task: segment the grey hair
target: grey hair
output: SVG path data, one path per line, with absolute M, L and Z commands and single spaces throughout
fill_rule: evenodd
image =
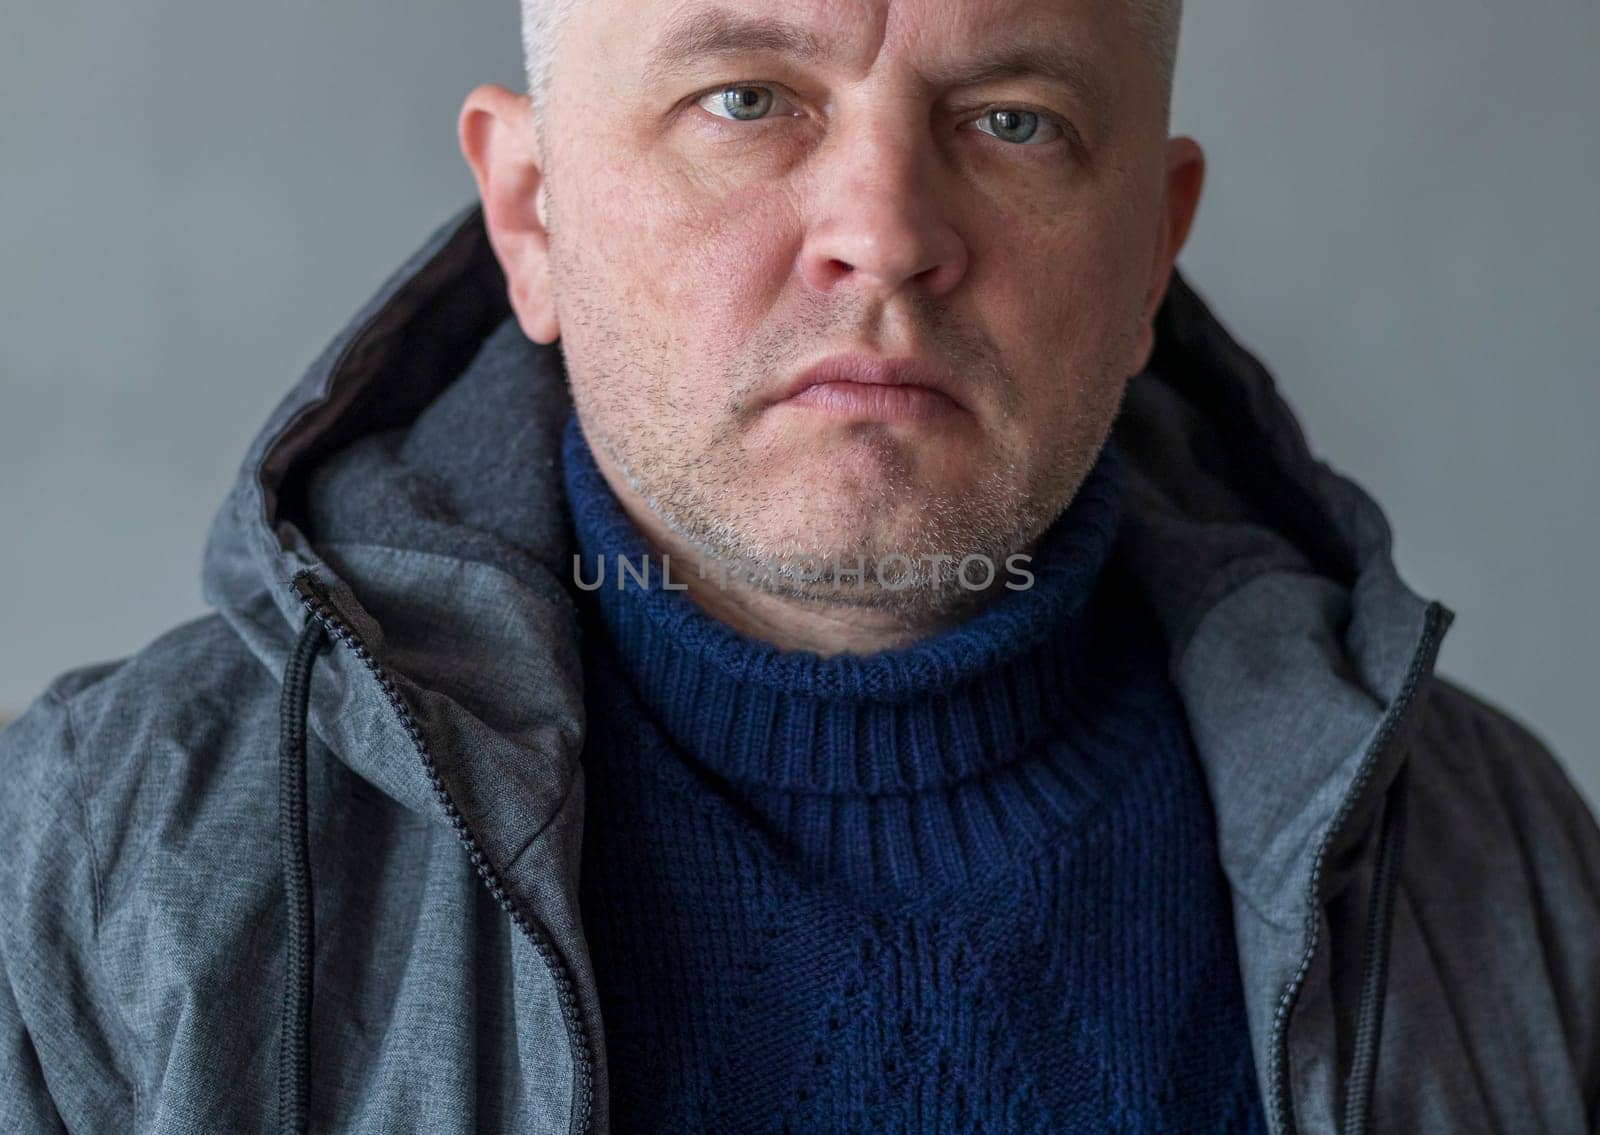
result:
M 1146 40 L 1159 66 L 1162 82 L 1163 101 L 1169 105 L 1174 80 L 1182 15 L 1183 0 L 1130 0 L 1134 18 Z
M 521 33 L 528 93 L 537 119 L 544 106 L 557 42 L 564 24 L 578 0 L 521 0 Z M 1160 68 L 1164 101 L 1169 102 L 1175 68 L 1183 0 L 1128 0 L 1138 26 L 1147 39 Z
M 528 93 L 537 117 L 543 108 L 553 64 L 556 44 L 562 28 L 577 0 L 521 0 L 521 36 Z

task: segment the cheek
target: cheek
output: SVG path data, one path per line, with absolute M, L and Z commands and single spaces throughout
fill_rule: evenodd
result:
M 710 186 L 682 174 L 664 174 L 658 169 L 622 168 L 594 177 L 586 189 L 585 237 L 617 286 L 612 291 L 641 319 L 662 331 L 653 349 L 727 339 L 756 325 L 776 300 L 792 268 L 794 257 L 794 212 L 787 202 L 758 187 L 741 192 Z
M 1129 226 L 1117 218 L 1085 218 L 1081 224 L 1057 227 L 1042 238 L 1036 230 L 1030 237 L 1015 228 L 999 234 L 986 255 L 975 260 L 975 271 L 986 278 L 972 280 L 975 295 L 987 297 L 990 325 L 1004 330 L 1005 341 L 1017 345 L 1027 357 L 1059 360 L 1061 368 L 1076 370 L 1105 352 L 1141 308 L 1143 295 L 1142 251 Z
M 1126 216 L 1110 211 L 1100 215 L 1082 214 L 1074 224 L 1053 223 L 1030 231 L 1017 227 L 995 227 L 986 243 L 985 255 L 974 257 L 970 290 L 980 308 L 979 318 L 1017 384 L 1017 395 L 1009 409 L 1007 430 L 1032 447 L 1088 426 L 1088 420 L 1097 418 L 1123 380 L 1130 353 L 1130 332 L 1137 324 L 1143 301 L 1142 249 L 1133 222 Z

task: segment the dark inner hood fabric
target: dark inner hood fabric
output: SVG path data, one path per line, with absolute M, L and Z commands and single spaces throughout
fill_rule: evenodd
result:
M 558 346 L 531 344 L 510 317 L 503 279 L 474 204 L 448 221 L 395 273 L 289 393 L 257 436 L 208 538 L 203 591 L 267 667 L 279 674 L 306 615 L 290 579 L 312 568 L 346 618 L 393 675 L 432 744 L 442 777 L 512 884 L 526 886 L 541 919 L 578 935 L 574 898 L 549 882 L 554 865 L 576 877 L 576 820 L 566 813 L 582 749 L 583 711 L 572 607 L 565 591 L 573 548 L 557 465 L 560 429 L 570 408 Z M 1320 974 L 1312 965 L 1318 901 L 1338 892 L 1403 753 L 1401 709 L 1427 672 L 1454 613 L 1411 592 L 1394 571 L 1389 524 L 1367 492 L 1311 455 L 1300 428 L 1263 367 L 1229 337 L 1181 275 L 1175 276 L 1158 318 L 1155 356 L 1130 386 L 1113 434 L 1125 458 L 1124 518 L 1112 564 L 1133 578 L 1170 639 L 1172 675 L 1183 697 L 1217 813 L 1219 852 L 1233 891 L 1252 1035 L 1271 1108 L 1282 1090 L 1289 1010 Z M 337 678 L 312 692 L 309 726 L 342 760 L 406 805 L 428 813 L 437 807 L 407 744 L 359 673 L 335 651 L 322 661 Z M 1327 1029 L 1326 1005 L 1313 996 L 1295 1027 Z

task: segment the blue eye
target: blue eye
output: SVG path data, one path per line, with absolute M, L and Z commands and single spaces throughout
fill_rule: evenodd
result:
M 1029 110 L 1017 108 L 1000 108 L 987 112 L 975 121 L 980 130 L 1004 141 L 1025 145 L 1039 145 L 1052 140 L 1062 133 L 1060 127 L 1046 117 Z M 1055 136 L 1047 133 L 1040 139 L 1039 135 L 1041 127 L 1056 130 Z
M 700 105 L 712 114 L 738 121 L 755 121 L 765 116 L 776 101 L 771 88 L 754 85 L 741 85 L 723 88 L 707 95 L 700 101 Z
M 1023 108 L 1001 107 L 986 112 L 972 122 L 982 131 L 1003 141 L 1026 146 L 1038 146 L 1065 136 L 1066 130 L 1052 116 Z M 713 116 L 736 122 L 754 122 L 771 116 L 775 106 L 781 105 L 782 97 L 772 87 L 758 84 L 734 84 L 717 89 L 700 97 L 697 104 Z

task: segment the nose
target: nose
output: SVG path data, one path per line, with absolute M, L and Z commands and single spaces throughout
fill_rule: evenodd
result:
M 951 203 L 942 185 L 932 139 L 883 114 L 875 122 L 836 139 L 820 161 L 817 221 L 809 230 L 801 253 L 803 277 L 810 286 L 826 293 L 849 287 L 881 301 L 910 286 L 932 297 L 949 292 L 966 272 L 967 245 L 952 222 Z

